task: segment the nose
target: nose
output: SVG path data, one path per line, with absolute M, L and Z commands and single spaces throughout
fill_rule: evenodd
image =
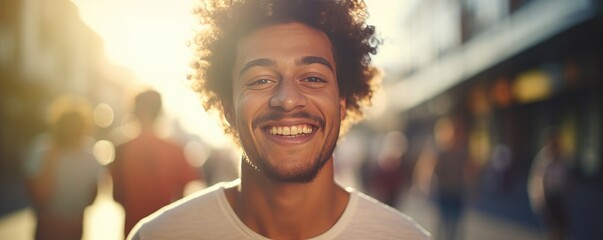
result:
M 282 80 L 270 100 L 270 106 L 274 108 L 278 108 L 282 110 L 287 112 L 292 111 L 298 108 L 305 106 L 307 99 L 297 86 L 296 86 L 294 81 L 288 80 Z

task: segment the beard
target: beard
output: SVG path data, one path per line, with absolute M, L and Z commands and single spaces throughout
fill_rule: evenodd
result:
M 336 146 L 336 141 L 332 141 L 329 146 L 325 146 L 323 150 L 314 160 L 307 164 L 303 165 L 299 165 L 289 169 L 281 169 L 277 166 L 271 164 L 263 159 L 256 159 L 256 161 L 252 161 L 245 155 L 245 161 L 258 171 L 266 175 L 270 179 L 276 182 L 287 183 L 307 183 L 313 181 L 320 171 L 328 162 L 331 157 Z
M 253 144 L 245 145 L 253 141 L 243 141 L 247 137 L 239 135 L 244 152 L 243 157 L 244 161 L 258 172 L 262 173 L 270 179 L 276 182 L 289 183 L 307 183 L 313 181 L 323 167 L 328 163 L 332 156 L 339 136 L 339 124 L 334 123 L 333 126 L 334 131 L 325 140 L 323 147 L 317 155 L 315 155 L 311 161 L 300 162 L 298 165 L 285 167 L 279 166 L 278 163 L 272 163 L 268 160 L 263 158 L 257 151 L 254 151 L 255 147 Z M 313 120 L 324 129 L 326 128 L 326 121 L 320 117 L 303 112 L 301 113 L 293 114 L 293 116 L 300 117 Z M 253 124 L 253 128 L 257 128 L 258 123 L 271 119 L 279 119 L 285 116 L 279 113 L 272 113 L 254 120 Z M 293 152 L 291 155 L 295 155 Z
M 304 165 L 299 165 L 289 169 L 282 169 L 258 156 L 255 157 L 256 161 L 252 161 L 247 154 L 243 151 L 243 161 L 257 171 L 266 175 L 270 179 L 276 182 L 287 183 L 307 183 L 313 181 L 320 171 L 329 161 L 334 151 L 338 141 L 331 141 L 316 158 L 308 164 Z

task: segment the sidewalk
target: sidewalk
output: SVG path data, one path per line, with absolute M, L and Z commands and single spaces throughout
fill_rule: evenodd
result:
M 492 240 L 506 240 L 510 239 L 517 240 L 533 240 L 544 239 L 544 236 L 537 230 L 487 215 L 479 212 L 472 208 L 468 208 L 465 213 L 462 224 L 463 230 L 463 235 L 462 239 L 469 240 L 481 240 L 485 239 Z M 409 194 L 401 208 L 404 213 L 410 216 L 432 234 L 435 239 L 438 216 L 437 210 L 430 200 L 418 194 Z

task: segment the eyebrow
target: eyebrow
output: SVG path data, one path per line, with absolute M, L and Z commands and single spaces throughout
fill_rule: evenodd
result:
M 313 64 L 316 63 L 321 64 L 327 67 L 332 71 L 333 71 L 333 68 L 330 62 L 324 58 L 323 57 L 313 56 L 304 56 L 306 57 L 302 57 L 300 60 L 296 61 L 296 64 L 307 65 Z
M 255 59 L 245 63 L 239 72 L 239 76 L 243 75 L 244 73 L 245 72 L 252 67 L 259 66 L 265 66 L 263 67 L 272 66 L 276 66 L 276 62 L 270 59 L 266 58 L 258 58 L 260 59 Z

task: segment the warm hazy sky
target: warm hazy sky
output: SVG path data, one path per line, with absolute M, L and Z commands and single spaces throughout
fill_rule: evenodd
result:
M 171 116 L 180 118 L 185 129 L 189 130 L 211 139 L 213 143 L 220 144 L 225 141 L 221 130 L 216 128 L 213 119 L 208 119 L 202 111 L 197 99 L 187 87 L 185 78 L 188 67 L 189 51 L 184 44 L 188 38 L 193 21 L 189 13 L 192 0 L 72 0 L 80 9 L 80 13 L 85 22 L 91 26 L 104 39 L 107 56 L 110 60 L 118 64 L 132 69 L 138 78 L 145 83 L 153 86 L 163 93 L 166 104 L 166 112 Z M 399 12 L 403 11 L 403 4 L 415 1 L 400 1 L 368 0 L 367 4 L 371 15 L 369 22 L 377 26 L 378 33 L 386 40 L 379 53 L 374 59 L 375 64 L 382 66 L 395 62 L 400 36 L 396 31 L 401 21 Z

